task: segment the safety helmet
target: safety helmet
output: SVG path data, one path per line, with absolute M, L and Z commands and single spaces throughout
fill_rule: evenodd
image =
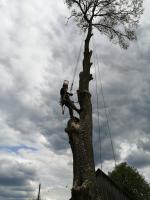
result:
M 68 86 L 69 82 L 68 80 L 64 80 L 63 85 L 64 85 Z

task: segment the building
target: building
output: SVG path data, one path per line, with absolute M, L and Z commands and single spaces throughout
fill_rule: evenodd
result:
M 103 172 L 99 169 L 96 172 L 96 176 L 98 188 L 100 195 L 102 199 L 103 200 L 133 200 L 123 191 L 122 191 L 120 187 L 115 183 Z

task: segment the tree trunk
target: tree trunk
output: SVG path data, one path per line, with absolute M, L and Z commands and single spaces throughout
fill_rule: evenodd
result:
M 92 136 L 92 112 L 91 95 L 89 92 L 89 83 L 91 79 L 90 70 L 92 63 L 90 62 L 92 53 L 89 49 L 90 40 L 92 36 L 92 26 L 89 26 L 84 48 L 83 70 L 80 74 L 78 97 L 79 103 L 82 110 L 80 114 L 80 119 L 77 118 L 69 120 L 66 130 L 69 136 L 69 139 L 73 155 L 73 170 L 74 176 L 72 192 L 72 196 L 71 200 L 100 200 L 97 189 L 96 182 L 95 168 L 93 151 Z

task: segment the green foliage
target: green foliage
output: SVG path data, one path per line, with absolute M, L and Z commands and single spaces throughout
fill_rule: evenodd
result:
M 121 47 L 125 48 L 125 50 L 128 46 L 130 40 L 135 40 L 136 38 L 135 30 L 137 27 L 140 18 L 142 13 L 143 13 L 143 0 L 66 0 L 66 3 L 71 10 L 72 8 L 72 12 L 71 16 L 76 20 L 77 24 L 81 29 L 85 30 L 90 26 L 94 27 L 95 28 L 100 32 L 108 36 L 110 40 L 114 42 L 115 43 L 119 43 Z
M 133 167 L 127 165 L 127 163 L 122 163 L 118 165 L 117 165 L 113 171 L 109 173 L 110 178 L 126 192 L 130 196 L 132 200 L 150 200 L 150 186 L 145 180 L 143 176 L 139 174 L 139 172 Z

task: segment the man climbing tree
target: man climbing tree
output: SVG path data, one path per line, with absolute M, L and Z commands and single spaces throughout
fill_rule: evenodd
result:
M 80 74 L 79 87 L 78 98 L 81 110 L 83 111 L 80 114 L 80 118 L 78 122 L 74 122 L 73 119 L 69 121 L 66 130 L 67 133 L 69 133 L 70 142 L 73 154 L 74 166 L 74 179 L 72 193 L 72 200 L 96 200 L 101 199 L 100 195 L 97 190 L 96 184 L 95 169 L 92 142 L 92 114 L 91 95 L 89 92 L 89 83 L 91 79 L 90 69 L 92 64 L 91 61 L 92 52 L 89 48 L 90 41 L 93 34 L 93 28 L 97 29 L 100 33 L 105 34 L 111 41 L 115 43 L 119 43 L 120 46 L 126 50 L 129 45 L 129 41 L 137 39 L 136 38 L 135 30 L 139 21 L 141 15 L 143 11 L 142 5 L 144 0 L 66 0 L 66 3 L 70 9 L 72 9 L 71 15 L 75 20 L 77 24 L 83 31 L 87 31 L 84 48 L 83 70 Z
M 61 98 L 60 103 L 62 107 L 62 112 L 64 112 L 63 109 L 64 104 L 67 108 L 68 106 L 70 117 L 71 118 L 75 117 L 73 115 L 73 110 L 74 110 L 79 113 L 82 111 L 75 106 L 73 101 L 71 101 L 70 96 L 73 96 L 73 94 L 68 92 L 68 86 L 69 82 L 66 80 L 65 80 L 62 87 L 60 91 Z

